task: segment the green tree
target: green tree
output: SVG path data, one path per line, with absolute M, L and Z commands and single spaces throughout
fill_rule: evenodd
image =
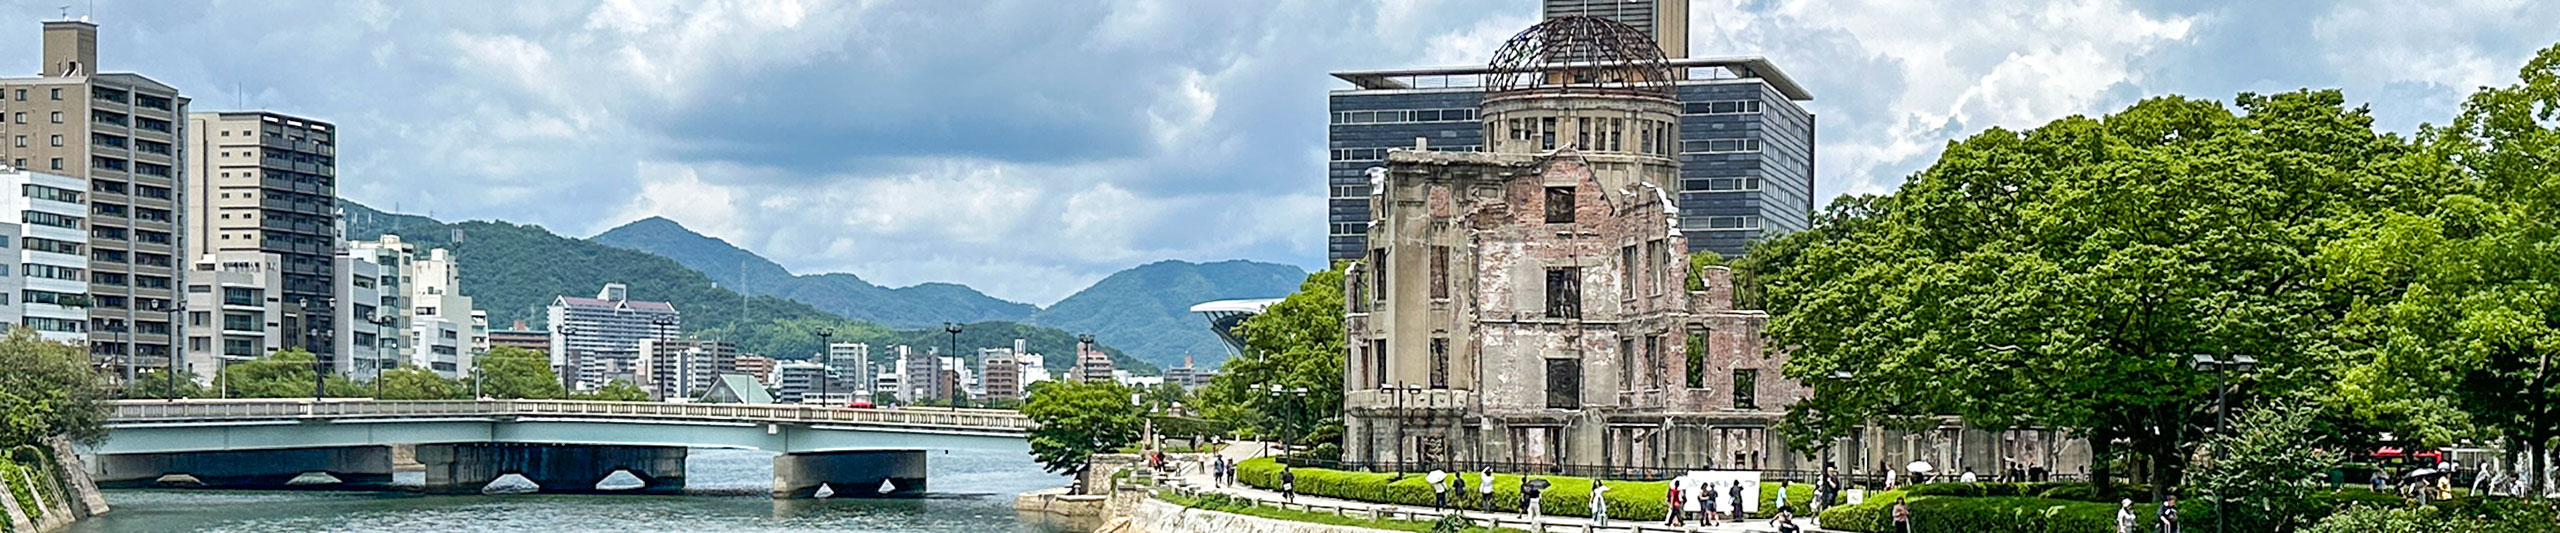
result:
M 1153 412 L 1170 412 L 1178 406 L 1189 406 L 1190 395 L 1182 386 L 1172 383 L 1159 383 L 1154 385 L 1145 387 L 1139 392 L 1144 403 L 1143 409 Z
M 2146 459 L 2158 491 L 2176 485 L 2212 403 L 2216 377 L 2184 367 L 2192 353 L 2252 354 L 2262 361 L 2258 373 L 2232 377 L 2257 395 L 2294 395 L 2321 381 L 2328 326 L 2347 308 L 2345 296 L 2325 291 L 2312 253 L 2338 233 L 2334 216 L 2424 200 L 2424 188 L 2407 186 L 2390 167 L 2408 150 L 2398 139 L 2374 132 L 2367 111 L 2347 108 L 2335 90 L 2237 97 L 2238 114 L 2215 102 L 2172 97 L 2149 99 L 2105 119 L 2070 117 L 2024 132 L 1995 129 L 1948 146 L 1938 162 L 1889 195 L 1849 209 L 1858 216 L 1825 218 L 1855 226 L 1799 251 L 1764 281 L 1771 344 L 1792 350 L 1786 374 L 1818 388 L 1814 398 L 1794 406 L 1786 428 L 1799 445 L 1811 446 L 1864 420 L 1914 427 L 1948 414 L 1989 430 L 2035 425 L 2086 436 L 2098 458 L 2091 475 L 2108 491 L 2110 457 L 2125 451 Z
M 519 348 L 500 346 L 477 358 L 481 395 L 501 399 L 557 399 L 567 396 L 557 375 L 552 369 L 548 358 L 545 354 Z
M 1039 425 L 1029 439 L 1032 456 L 1049 471 L 1059 473 L 1078 472 L 1085 468 L 1092 454 L 1115 450 L 1135 442 L 1140 437 L 1143 421 L 1139 407 L 1131 402 L 1132 390 L 1113 381 L 1087 382 L 1044 382 L 1033 388 L 1021 411 Z
M 253 398 L 306 398 L 314 396 L 316 355 L 298 348 L 291 348 L 270 353 L 256 359 L 228 364 L 222 371 L 216 387 L 227 390 L 228 397 Z M 321 395 L 329 397 L 362 397 L 371 395 L 371 388 L 356 385 L 342 376 L 330 375 L 321 380 Z
M 648 392 L 628 381 L 620 380 L 613 380 L 606 385 L 591 393 L 584 393 L 572 395 L 572 399 L 594 401 L 643 402 L 651 400 Z
M 0 449 L 37 443 L 44 438 L 59 435 L 84 443 L 96 443 L 106 435 L 102 426 L 107 414 L 106 400 L 109 394 L 85 350 L 65 344 L 43 340 L 32 330 L 22 326 L 10 327 L 0 342 L 0 372 Z
M 2448 127 L 2423 129 L 2418 139 L 2427 154 L 2411 166 L 2411 172 L 2451 182 L 2432 202 L 2376 211 L 2358 220 L 2353 236 L 2323 251 L 2341 286 L 2369 290 L 2349 322 L 2363 357 L 2349 373 L 2344 393 L 2367 396 L 2375 414 L 2431 422 L 2428 426 L 2457 426 L 2466 421 L 2490 429 L 2535 458 L 2560 435 L 2560 265 L 2560 177 L 2560 125 L 2560 44 L 2543 50 L 2522 69 L 2518 85 L 2483 88 L 2465 101 L 2462 112 Z M 2444 431 L 2431 436 L 2448 441 L 2454 432 Z
M 193 398 L 207 396 L 205 389 L 193 373 L 181 373 L 176 380 L 170 379 L 169 374 L 165 369 L 145 369 L 137 372 L 135 379 L 121 391 L 124 398 L 145 399 Z
M 2200 463 L 2193 483 L 2199 500 L 2209 504 L 2194 524 L 2217 523 L 2232 531 L 2283 533 L 2306 527 L 2326 513 L 2325 503 L 2312 499 L 2313 482 L 2340 460 L 2334 454 L 2314 447 L 2314 442 L 2302 437 L 2311 431 L 2316 412 L 2284 402 L 2247 410 L 2234 421 L 2233 430 L 2208 440 L 2208 459 Z M 2225 502 L 2218 506 L 2209 505 L 2217 499 Z
M 1334 268 L 1310 274 L 1296 292 L 1240 325 L 1246 354 L 1227 361 L 1210 385 L 1192 395 L 1204 415 L 1240 428 L 1252 427 L 1269 439 L 1293 433 L 1312 441 L 1325 436 L 1338 440 L 1341 431 L 1324 429 L 1339 425 L 1343 392 L 1345 296 L 1343 290 L 1344 264 L 1337 264 Z M 1301 398 L 1292 393 L 1273 394 L 1268 388 L 1275 386 L 1290 391 L 1302 388 L 1308 392 Z
M 383 373 L 380 379 L 378 399 L 389 400 L 440 400 L 467 399 L 469 391 L 466 385 L 458 381 L 445 378 L 427 369 L 411 366 L 402 366 Z

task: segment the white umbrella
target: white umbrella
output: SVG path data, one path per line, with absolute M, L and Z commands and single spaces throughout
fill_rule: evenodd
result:
M 1907 468 L 1910 471 L 1916 473 L 1925 473 L 1933 471 L 1935 467 L 1924 461 L 1916 461 L 1909 464 Z
M 1444 471 L 1435 469 L 1426 475 L 1426 481 L 1431 484 L 1436 485 L 1442 484 L 1447 478 L 1448 474 Z

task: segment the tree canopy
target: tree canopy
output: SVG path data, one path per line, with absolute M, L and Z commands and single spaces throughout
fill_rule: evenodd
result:
M 2324 275 L 2312 255 L 2345 231 L 2338 222 L 2345 215 L 2429 200 L 2424 187 L 2388 170 L 2409 148 L 2395 137 L 2375 132 L 2366 110 L 2346 108 L 2335 90 L 2239 96 L 2233 106 L 2172 96 L 2149 99 L 2106 118 L 2068 117 L 2025 132 L 1994 129 L 1948 146 L 1938 162 L 1889 195 L 1833 207 L 1807 241 L 1761 277 L 1773 344 L 1793 350 L 1786 374 L 1820 388 L 1815 398 L 1795 406 L 1787 428 L 1799 444 L 1811 444 L 1867 419 L 1915 425 L 1948 414 L 1992 430 L 2030 425 L 2070 430 L 2089 438 L 2101 458 L 2091 473 L 2103 482 L 2117 438 L 2151 461 L 2161 486 L 2174 484 L 2212 398 L 2217 376 L 2185 367 L 2192 354 L 2248 354 L 2262 361 L 2256 373 L 2228 377 L 2263 395 L 2303 390 L 2328 352 L 2329 325 L 2347 308 L 2347 297 L 2323 289 Z
M 1143 428 L 1143 418 L 1139 407 L 1131 401 L 1134 390 L 1111 381 L 1064 382 L 1039 382 L 1031 391 L 1021 412 L 1039 425 L 1029 439 L 1031 454 L 1049 471 L 1059 473 L 1077 472 L 1084 468 L 1091 455 L 1117 449 L 1137 441 Z
M 514 347 L 500 346 L 492 349 L 477 359 L 480 376 L 481 395 L 499 399 L 558 399 L 566 396 L 557 374 L 552 370 L 548 356 L 542 353 Z
M 83 349 L 42 339 L 32 330 L 21 326 L 10 328 L 0 339 L 0 378 L 0 448 L 31 444 L 52 436 L 65 436 L 79 442 L 94 442 L 104 437 L 103 423 L 107 415 L 105 401 L 109 395 L 98 371 L 90 366 L 90 356 Z

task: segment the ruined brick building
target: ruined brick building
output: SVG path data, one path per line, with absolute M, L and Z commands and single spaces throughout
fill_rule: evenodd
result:
M 1819 452 L 1795 453 L 1774 427 L 1789 406 L 1812 392 L 1781 375 L 1784 353 L 1763 345 L 1764 312 L 1734 308 L 1731 275 L 1719 266 L 1698 273 L 1704 290 L 1688 290 L 1687 244 L 1679 225 L 1680 113 L 1673 68 L 1643 32 L 1603 19 L 1564 16 L 1535 26 L 1508 42 L 1491 65 L 1478 117 L 1486 141 L 1481 149 L 1434 150 L 1426 138 L 1387 153 L 1382 166 L 1371 168 L 1366 254 L 1347 271 L 1344 461 L 1369 468 L 1410 470 L 1469 463 L 1504 463 L 1506 469 L 1583 472 L 1600 467 L 1670 469 L 1706 467 L 1811 471 L 1832 460 L 1853 471 L 1868 463 L 1930 459 L 1939 464 L 1994 465 L 2019 448 L 2014 435 L 1955 429 L 1907 433 L 1871 430 Z M 2039 434 L 2024 446 L 2050 453 L 2054 440 Z

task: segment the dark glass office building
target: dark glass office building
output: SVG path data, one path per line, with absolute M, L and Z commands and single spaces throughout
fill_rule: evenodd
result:
M 1808 228 L 1813 206 L 1814 116 L 1798 105 L 1812 96 L 1764 58 L 1675 58 L 1670 64 L 1686 77 L 1676 85 L 1684 109 L 1679 121 L 1681 228 L 1691 251 L 1711 250 L 1730 257 L 1740 256 L 1749 241 Z M 1483 94 L 1484 67 L 1336 72 L 1332 75 L 1353 85 L 1330 94 L 1328 189 L 1328 246 L 1332 259 L 1359 259 L 1367 253 L 1368 168 L 1381 166 L 1388 148 L 1470 151 L 1482 149 L 1484 127 L 1475 116 Z

